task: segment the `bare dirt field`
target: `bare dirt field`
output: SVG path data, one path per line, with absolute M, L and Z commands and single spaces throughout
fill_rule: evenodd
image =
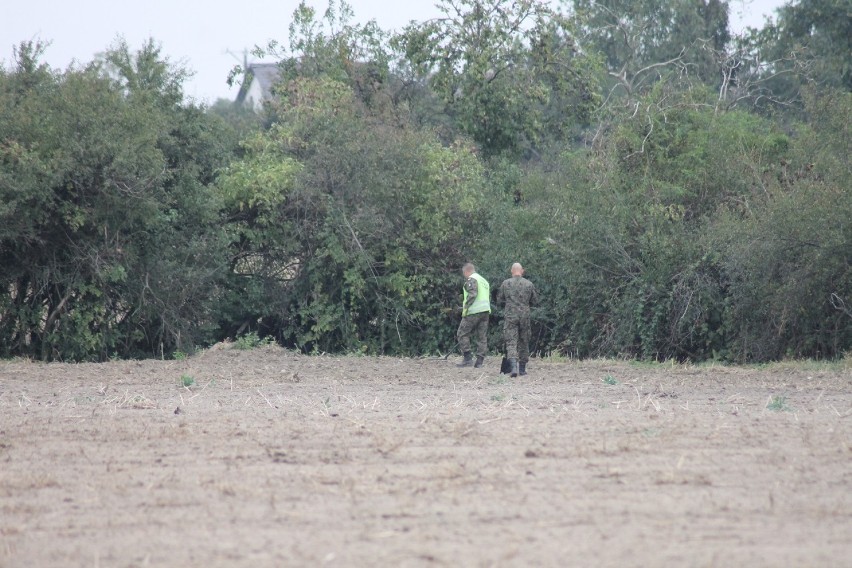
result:
M 43 364 L 20 361 L 0 362 L 0 567 L 260 566 L 852 566 L 852 370 L 774 366 L 769 369 L 642 365 L 614 362 L 531 362 L 529 376 L 512 379 L 499 375 L 499 359 L 489 358 L 484 369 L 456 369 L 453 361 L 312 357 L 269 347 L 248 351 L 217 348 L 183 361 L 129 361 L 100 364 Z

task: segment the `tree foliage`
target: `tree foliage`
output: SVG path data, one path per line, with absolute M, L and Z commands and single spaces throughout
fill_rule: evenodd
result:
M 654 0 L 572 0 L 572 11 L 580 29 L 584 31 L 582 44 L 603 54 L 613 90 L 621 97 L 631 101 L 648 90 L 665 74 L 674 73 L 693 78 L 695 83 L 716 84 L 719 76 L 718 56 L 726 47 L 730 39 L 728 27 L 728 2 L 721 0 L 701 0 L 697 1 L 673 0 L 662 2 Z
M 429 85 L 440 97 L 461 131 L 479 144 L 487 155 L 505 153 L 516 154 L 540 147 L 543 141 L 555 137 L 562 139 L 571 126 L 586 124 L 591 110 L 597 105 L 593 70 L 595 64 L 577 51 L 570 22 L 542 0 L 443 0 L 437 4 L 444 16 L 421 24 L 412 24 L 395 40 L 406 59 L 420 76 L 428 79 Z M 547 111 L 559 106 L 559 113 Z
M 207 117 L 200 109 L 180 106 L 175 91 L 181 73 L 171 69 L 152 42 L 133 55 L 122 42 L 106 54 L 105 61 L 121 62 L 112 69 L 98 63 L 58 74 L 39 61 L 42 46 L 24 42 L 17 51 L 17 67 L 0 73 L 0 227 L 0 256 L 3 269 L 0 326 L 4 353 L 49 358 L 85 359 L 193 347 L 210 321 L 208 309 L 222 261 L 222 243 L 214 230 L 218 207 L 205 190 L 228 152 L 220 123 Z
M 777 11 L 777 22 L 766 27 L 762 41 L 767 45 L 768 51 L 778 57 L 792 53 L 802 67 L 803 74 L 821 85 L 844 90 L 848 92 L 852 91 L 852 15 L 852 8 L 847 0 L 802 0 L 786 4 Z
M 839 355 L 850 345 L 849 284 L 849 218 L 852 208 L 848 195 L 849 169 L 842 157 L 848 149 L 848 97 L 815 98 L 809 106 L 823 138 L 816 136 L 813 125 L 802 125 L 791 137 L 765 118 L 741 111 L 717 113 L 709 91 L 702 100 L 695 91 L 677 94 L 655 90 L 638 105 L 647 112 L 623 116 L 610 133 L 593 148 L 574 150 L 543 163 L 530 164 L 518 185 L 524 201 L 499 210 L 500 223 L 478 254 L 493 263 L 515 258 L 530 268 L 530 275 L 542 290 L 543 304 L 537 311 L 537 349 L 583 356 L 596 355 L 686 359 L 763 360 L 790 357 Z
M 542 0 L 441 0 L 439 19 L 412 24 L 394 37 L 373 23 L 358 24 L 348 4 L 334 0 L 322 14 L 303 1 L 294 12 L 287 45 L 269 41 L 259 52 L 280 59 L 281 79 L 260 116 L 221 101 L 208 110 L 183 101 L 184 70 L 163 57 L 153 40 L 134 52 L 121 40 L 90 65 L 58 72 L 40 62 L 42 46 L 24 42 L 0 75 L 0 355 L 75 360 L 166 354 L 249 332 L 303 351 L 417 355 L 451 348 L 460 308 L 460 265 L 471 260 L 495 288 L 515 261 L 523 263 L 543 298 L 533 313 L 533 352 L 654 359 L 761 361 L 790 357 L 842 357 L 852 349 L 852 217 L 848 19 L 843 1 L 804 0 L 783 6 L 776 23 L 729 38 L 726 1 L 571 1 L 565 14 Z M 499 326 L 492 326 L 492 347 L 499 348 Z
M 329 0 L 327 7 L 320 18 L 316 9 L 301 1 L 294 11 L 288 30 L 288 49 L 274 38 L 264 45 L 255 47 L 253 54 L 259 57 L 272 57 L 278 59 L 283 84 L 298 78 L 329 78 L 348 85 L 366 105 L 381 106 L 390 74 L 391 53 L 388 45 L 389 33 L 379 28 L 375 21 L 359 24 L 354 22 L 354 13 L 350 5 L 343 0 Z
M 757 360 L 810 356 L 827 357 L 843 353 L 852 343 L 852 314 L 849 297 L 852 292 L 852 232 L 849 221 L 852 210 L 852 193 L 848 190 L 852 172 L 848 159 L 850 119 L 852 115 L 852 94 L 836 92 L 819 93 L 810 89 L 805 95 L 805 109 L 812 118 L 809 124 L 801 124 L 787 151 L 761 177 L 761 189 L 746 203 L 748 207 L 730 208 L 720 215 L 715 233 L 724 268 L 730 279 L 729 326 L 737 331 L 729 348 L 738 360 Z
M 275 268 L 286 276 L 278 279 L 272 305 L 262 293 L 254 306 L 246 306 L 246 318 L 263 320 L 266 330 L 303 349 L 319 351 L 420 352 L 427 337 L 435 349 L 448 339 L 440 332 L 447 319 L 444 310 L 454 303 L 446 277 L 447 267 L 460 263 L 482 199 L 481 166 L 468 147 L 458 144 L 444 148 L 430 134 L 374 122 L 359 104 L 354 92 L 344 83 L 328 78 L 301 78 L 282 85 L 278 113 L 283 122 L 253 140 L 246 158 L 228 168 L 220 184 L 230 203 L 245 211 L 253 234 L 239 240 L 251 247 L 245 253 L 255 260 L 256 271 L 246 276 L 261 277 L 263 269 Z M 238 192 L 242 196 L 237 203 L 232 198 Z

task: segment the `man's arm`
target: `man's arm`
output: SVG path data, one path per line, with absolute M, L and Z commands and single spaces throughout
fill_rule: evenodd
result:
M 496 296 L 496 303 L 499 307 L 499 305 L 504 303 L 505 301 L 504 285 L 501 283 L 500 287 L 498 289 Z
M 539 301 L 539 298 L 537 290 L 534 285 L 531 286 L 530 305 L 537 305 Z

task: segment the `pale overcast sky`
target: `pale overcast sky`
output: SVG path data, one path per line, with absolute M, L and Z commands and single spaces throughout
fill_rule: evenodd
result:
M 64 69 L 73 61 L 85 64 L 112 44 L 119 35 L 123 36 L 132 48 L 138 48 L 150 36 L 160 43 L 163 51 L 171 60 L 185 63 L 195 74 L 185 85 L 185 93 L 199 102 L 213 102 L 220 97 L 233 99 L 238 87 L 228 87 L 225 81 L 230 68 L 241 61 L 243 51 L 274 38 L 286 44 L 290 18 L 299 0 L 204 0 L 138 0 L 131 2 L 111 0 L 7 0 L 0 16 L 0 62 L 8 67 L 12 60 L 12 49 L 22 41 L 39 39 L 51 42 L 44 59 L 53 67 Z M 400 29 L 411 20 L 423 21 L 440 15 L 433 0 L 349 0 L 358 22 L 375 19 L 382 29 Z M 782 0 L 730 0 L 732 31 L 739 31 L 744 26 L 762 27 L 765 15 L 774 15 L 774 10 L 786 3 Z M 321 15 L 327 6 L 327 0 L 309 0 L 308 4 L 314 6 Z

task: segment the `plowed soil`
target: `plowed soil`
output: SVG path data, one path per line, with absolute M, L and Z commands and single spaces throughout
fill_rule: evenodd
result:
M 99 364 L 44 364 L 21 361 L 0 362 L 0 567 L 254 566 L 852 566 L 852 371 L 776 366 L 765 369 L 720 367 L 648 366 L 616 362 L 531 362 L 529 376 L 512 379 L 499 375 L 499 359 L 489 358 L 484 369 L 456 369 L 453 360 L 311 357 L 271 347 L 245 351 L 219 347 L 182 361 L 128 361 Z

